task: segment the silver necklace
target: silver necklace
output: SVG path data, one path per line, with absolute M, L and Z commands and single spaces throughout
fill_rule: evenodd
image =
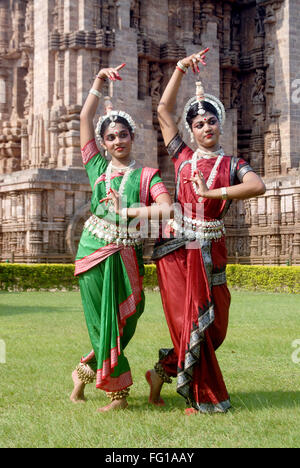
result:
M 210 159 L 212 154 L 216 157 L 217 157 L 217 159 L 214 165 L 206 183 L 206 184 L 209 190 L 214 181 L 217 174 L 217 170 L 220 163 L 221 163 L 222 159 L 224 156 L 224 152 L 222 148 L 221 148 L 217 151 L 213 153 L 204 152 L 198 148 L 194 153 L 192 157 L 191 170 L 191 178 L 197 170 L 197 161 L 202 158 L 206 159 Z M 192 182 L 192 186 L 195 194 L 198 196 L 197 190 L 197 186 L 195 182 Z M 198 201 L 198 202 L 202 202 L 204 198 L 200 197 L 199 196 Z
M 119 188 L 118 192 L 121 198 L 122 198 L 125 188 L 125 186 L 129 176 L 133 170 L 132 166 L 133 167 L 135 163 L 135 161 L 134 160 L 134 164 L 131 165 L 131 167 L 126 168 L 124 175 Z M 111 187 L 111 177 L 113 166 L 111 162 L 108 165 L 105 175 L 106 175 L 105 186 L 106 184 L 106 194 L 108 197 Z
M 113 166 L 115 165 L 111 164 L 112 169 L 116 170 L 120 172 L 125 172 L 129 170 L 131 168 L 136 164 L 136 161 L 134 160 L 132 160 L 128 166 L 121 167 L 119 166 Z

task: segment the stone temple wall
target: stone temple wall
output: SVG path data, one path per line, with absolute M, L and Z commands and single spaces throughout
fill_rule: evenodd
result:
M 98 68 L 126 62 L 122 82 L 107 86 L 105 93 L 112 96 L 115 107 L 127 110 L 139 124 L 134 146 L 134 156 L 144 164 L 159 167 L 170 192 L 174 191 L 174 172 L 163 143 L 157 120 L 157 104 L 178 59 L 206 47 L 210 47 L 209 64 L 201 74 L 206 91 L 220 96 L 226 106 L 227 120 L 222 143 L 226 153 L 243 156 L 264 179 L 268 190 L 264 196 L 243 202 L 234 202 L 227 216 L 227 236 L 229 260 L 243 263 L 272 264 L 300 263 L 300 136 L 300 6 L 297 0 L 84 0 L 0 0 L 0 261 L 33 262 L 72 262 L 83 224 L 89 212 L 90 188 L 81 161 L 79 135 L 79 117 L 81 108 Z M 176 108 L 176 117 L 184 138 L 189 139 L 182 126 L 181 115 L 185 103 L 195 90 L 195 79 L 190 72 L 183 81 Z M 104 111 L 99 104 L 99 115 Z

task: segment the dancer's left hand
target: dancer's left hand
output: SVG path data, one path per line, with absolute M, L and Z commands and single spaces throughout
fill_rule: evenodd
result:
M 107 205 L 108 201 L 112 201 L 114 205 L 114 207 L 116 214 L 120 214 L 122 208 L 121 203 L 121 199 L 119 194 L 116 190 L 112 189 L 110 189 L 108 196 L 100 200 L 99 203 L 105 202 L 105 205 Z
M 198 189 L 197 194 L 200 196 L 205 198 L 207 193 L 209 190 L 206 184 L 205 178 L 204 177 L 201 171 L 195 171 L 192 177 L 190 178 L 185 178 L 184 180 L 184 184 L 194 182 L 197 186 Z

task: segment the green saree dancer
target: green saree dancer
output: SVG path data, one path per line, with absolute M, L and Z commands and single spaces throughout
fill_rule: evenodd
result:
M 157 169 L 147 167 L 141 168 L 130 156 L 135 127 L 133 120 L 126 112 L 113 110 L 109 100 L 106 104 L 107 114 L 100 118 L 96 129 L 96 133 L 104 150 L 111 154 L 111 162 L 102 156 L 96 143 L 93 120 L 101 94 L 100 90 L 104 79 L 121 79 L 119 73 L 120 67 L 100 70 L 81 112 L 80 134 L 83 160 L 92 189 L 91 208 L 92 214 L 85 224 L 80 241 L 75 262 L 75 275 L 79 275 L 79 284 L 86 322 L 93 350 L 82 357 L 73 374 L 74 389 L 71 396 L 73 402 L 84 401 L 84 386 L 96 380 L 96 387 L 105 391 L 111 400 L 110 404 L 98 410 L 102 412 L 127 407 L 127 398 L 132 381 L 131 370 L 124 351 L 134 334 L 138 319 L 143 312 L 145 301 L 142 285 L 144 270 L 142 252 L 142 232 L 140 228 L 143 219 L 161 215 L 166 207 L 171 205 L 171 200 Z

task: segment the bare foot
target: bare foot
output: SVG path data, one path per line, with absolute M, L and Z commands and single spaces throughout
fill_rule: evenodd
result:
M 153 404 L 157 406 L 164 406 L 165 404 L 164 400 L 160 397 L 160 393 L 163 385 L 163 381 L 153 368 L 152 370 L 148 370 L 145 375 L 145 377 L 150 387 L 149 403 Z
M 101 413 L 108 412 L 114 410 L 123 410 L 127 408 L 128 407 L 128 403 L 126 399 L 127 398 L 124 398 L 120 400 L 115 400 L 110 403 L 110 404 L 100 408 L 96 411 Z
M 86 401 L 84 395 L 85 384 L 79 380 L 77 372 L 75 369 L 72 373 L 72 377 L 74 385 L 74 388 L 71 394 L 70 399 L 73 403 L 81 403 Z

